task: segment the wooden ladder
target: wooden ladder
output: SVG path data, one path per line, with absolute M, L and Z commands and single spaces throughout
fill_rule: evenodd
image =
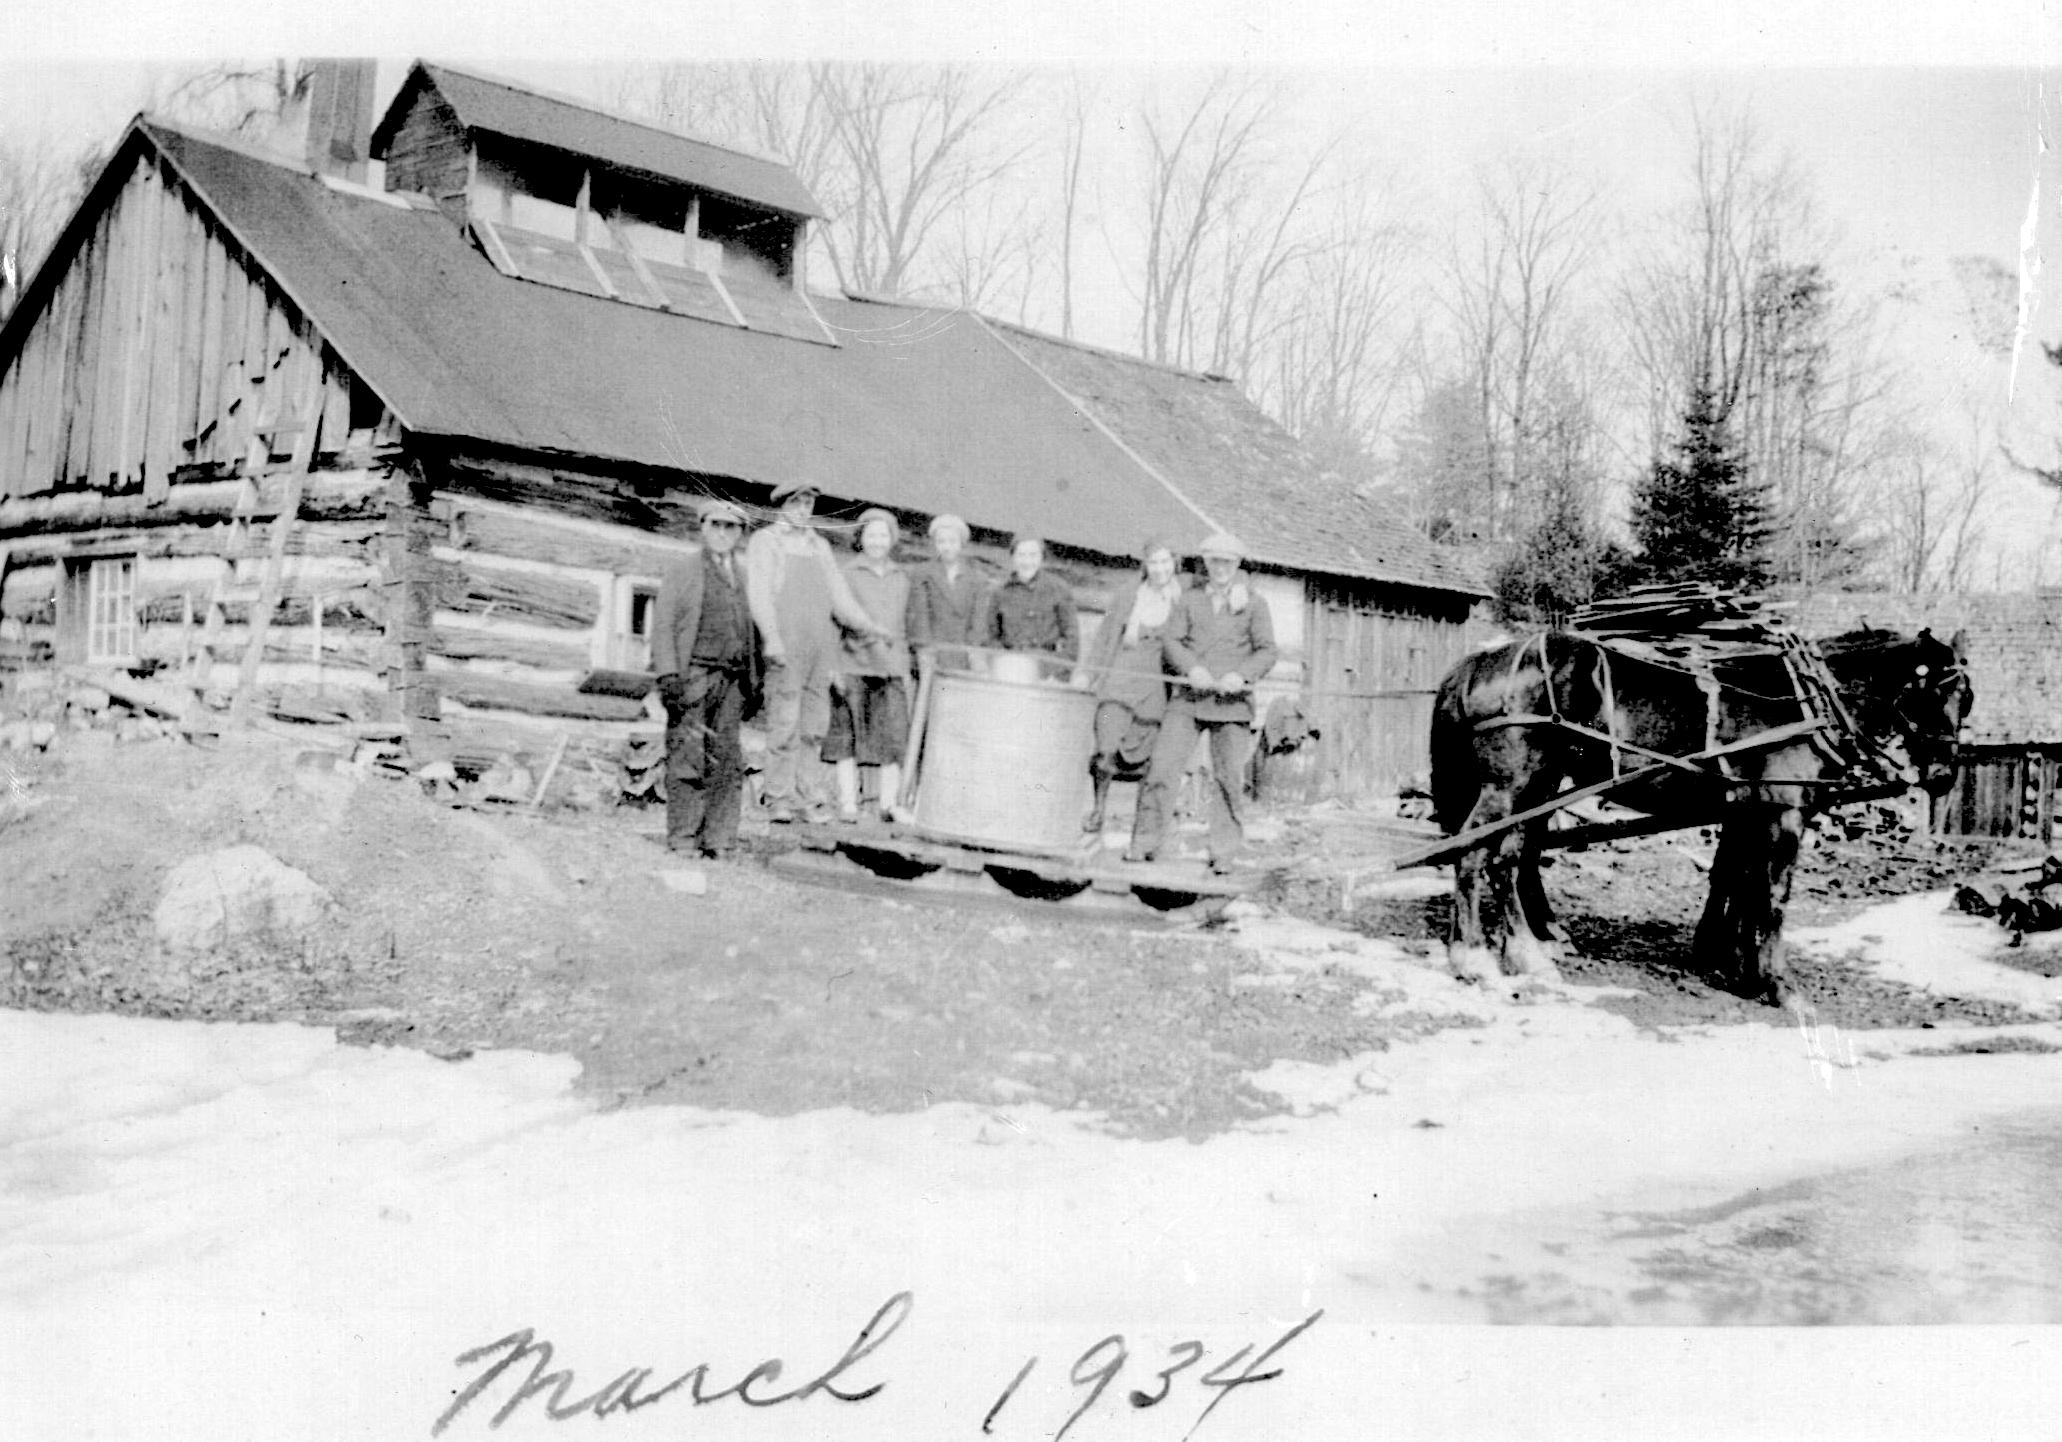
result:
M 242 602 L 250 607 L 229 716 L 231 726 L 246 725 L 271 621 L 280 599 L 287 550 L 298 521 L 321 419 L 321 386 L 319 368 L 298 413 L 289 413 L 255 432 L 245 457 L 241 490 L 231 514 L 222 567 L 209 594 L 200 643 L 190 659 L 187 681 L 194 694 L 195 715 L 201 710 L 214 662 L 236 648 L 223 640 L 226 606 Z M 269 464 L 275 437 L 291 432 L 296 436 L 290 460 L 284 468 L 285 491 L 269 530 L 261 571 L 255 583 L 238 579 L 240 563 L 258 557 L 252 542 L 252 527 L 261 503 L 262 478 L 277 473 Z

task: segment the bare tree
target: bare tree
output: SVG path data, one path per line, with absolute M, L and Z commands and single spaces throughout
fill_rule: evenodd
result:
M 1682 419 L 1686 396 L 1702 396 L 1738 446 L 1747 478 L 1769 495 L 1773 525 L 1769 555 L 1773 581 L 1806 589 L 1847 579 L 1867 563 L 1867 531 L 1861 516 L 1863 490 L 1879 463 L 1909 470 L 1910 448 L 1889 444 L 1889 372 L 1877 352 L 1872 305 L 1837 286 L 1828 258 L 1832 244 L 1816 223 L 1807 183 L 1788 159 L 1769 155 L 1750 117 L 1696 105 L 1690 112 L 1689 195 L 1635 258 L 1618 296 L 1625 348 L 1646 392 L 1648 449 L 1663 454 Z
M 1509 540 L 1531 522 L 1547 489 L 1536 474 L 1538 441 L 1566 415 L 1550 416 L 1538 399 L 1566 350 L 1578 284 L 1596 252 L 1596 196 L 1538 161 L 1512 160 L 1478 175 L 1473 219 L 1446 257 L 1444 299 L 1458 354 L 1458 370 L 1474 390 L 1487 477 L 1487 534 Z
M 1200 333 L 1208 324 L 1199 314 L 1217 292 L 1208 273 L 1214 245 L 1223 245 L 1236 217 L 1252 215 L 1266 128 L 1279 108 L 1274 92 L 1253 77 L 1223 71 L 1211 77 L 1194 103 L 1168 116 L 1154 100 L 1146 104 L 1142 123 L 1147 154 L 1144 243 L 1141 270 L 1139 350 L 1147 359 L 1189 366 L 1197 363 Z
M 1406 303 L 1406 266 L 1415 249 L 1416 236 L 1395 218 L 1393 191 L 1357 179 L 1333 193 L 1330 216 L 1290 276 L 1265 364 L 1250 378 L 1254 393 L 1283 424 L 1337 467 L 1357 457 L 1365 469 L 1411 370 L 1410 360 L 1422 334 Z
M 1071 75 L 1064 123 L 1060 172 L 1060 324 L 1062 336 L 1071 339 L 1075 333 L 1075 237 L 1081 204 L 1081 188 L 1087 145 L 1089 111 L 1093 96 L 1080 72 Z
M 103 152 L 96 146 L 68 155 L 46 141 L 21 145 L 0 144 L 0 318 L 12 309 L 22 288 L 33 275 L 103 161 Z
M 1027 82 L 1022 73 L 986 73 L 971 67 L 828 62 L 805 65 L 773 63 L 679 64 L 653 68 L 616 68 L 602 74 L 600 89 L 611 104 L 714 139 L 775 155 L 791 164 L 828 214 L 816 236 L 839 284 L 847 290 L 883 294 L 963 291 L 970 261 L 1013 250 L 1009 244 L 960 244 L 948 262 L 946 239 L 960 214 L 986 206 L 1025 152 L 1004 137 Z M 985 294 L 996 282 L 984 279 L 973 288 Z
M 1975 567 L 1983 535 L 1983 515 L 2000 473 L 1995 419 L 1983 406 L 1965 397 L 1961 410 L 1959 435 L 1948 441 L 1914 424 L 1900 424 L 1888 432 L 1881 496 L 1884 539 L 1883 573 L 1891 587 L 1912 592 L 1966 590 L 1976 582 Z
M 936 263 L 929 268 L 938 278 L 922 292 L 937 294 L 959 308 L 996 313 L 1010 312 L 1019 324 L 1028 324 L 1045 278 L 1050 247 L 1045 220 L 1031 197 L 1020 194 L 1012 198 L 991 192 L 979 205 L 962 206 L 948 216 L 935 249 Z
M 297 66 L 294 60 L 275 58 L 258 60 L 225 60 L 202 65 L 178 67 L 158 71 L 148 83 L 148 109 L 164 117 L 256 140 L 267 138 L 296 93 Z

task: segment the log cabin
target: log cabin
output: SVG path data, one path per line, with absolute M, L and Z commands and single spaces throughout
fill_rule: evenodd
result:
M 151 674 L 218 710 L 393 720 L 419 745 L 536 758 L 564 742 L 606 756 L 650 718 L 650 703 L 596 682 L 645 668 L 658 576 L 711 496 L 768 516 L 771 487 L 796 475 L 818 484 L 831 529 L 873 504 L 895 511 L 919 550 L 927 517 L 952 510 L 971 522 L 976 556 L 996 568 L 1013 532 L 1040 533 L 1091 622 L 1150 536 L 1183 551 L 1219 528 L 1243 538 L 1284 647 L 1262 699 L 1294 697 L 1322 737 L 1299 774 L 1304 795 L 1364 796 L 1421 773 L 1431 688 L 1465 648 L 1464 623 L 1484 590 L 1472 572 L 1316 461 L 1226 379 L 1174 369 L 949 308 L 819 291 L 804 276 L 808 229 L 821 208 L 789 166 L 459 67 L 418 61 L 374 126 L 371 61 L 310 65 L 283 150 L 138 115 L 0 328 L 0 626 L 38 659 Z

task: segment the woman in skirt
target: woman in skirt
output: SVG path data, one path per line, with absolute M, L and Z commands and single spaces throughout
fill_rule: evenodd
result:
M 1099 700 L 1094 719 L 1095 749 L 1089 764 L 1094 783 L 1094 805 L 1082 828 L 1092 834 L 1102 830 L 1108 790 L 1113 779 L 1142 780 L 1151 755 L 1167 699 L 1163 673 L 1163 640 L 1166 627 L 1179 605 L 1184 588 L 1173 552 L 1155 540 L 1141 548 L 1142 574 L 1116 594 L 1098 629 L 1089 663 L 1088 682 Z
M 891 558 L 899 533 L 893 515 L 875 507 L 861 514 L 858 538 L 860 554 L 844 564 L 844 574 L 858 603 L 886 634 L 885 639 L 848 631 L 832 677 L 831 717 L 821 756 L 835 767 L 840 821 L 857 822 L 860 814 L 860 765 L 877 767 L 879 804 L 883 816 L 895 815 L 901 784 L 901 763 L 911 721 L 907 685 L 910 668 L 905 626 L 911 586 L 909 574 Z

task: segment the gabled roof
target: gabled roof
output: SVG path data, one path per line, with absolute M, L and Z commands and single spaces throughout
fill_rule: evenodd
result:
M 1794 602 L 1791 623 L 1804 635 L 1820 638 L 1867 626 L 1909 632 L 1929 627 L 1943 641 L 1963 631 L 1974 702 L 1968 720 L 1972 742 L 1988 745 L 2062 743 L 2062 594 L 2040 593 L 1922 595 L 1876 592 L 1872 593 L 1818 593 Z
M 464 129 L 545 145 L 803 217 L 821 217 L 821 208 L 789 165 L 539 92 L 509 81 L 447 65 L 416 62 L 372 136 L 372 156 L 383 159 L 398 127 L 422 89 L 434 89 L 450 106 Z
M 503 276 L 440 210 L 393 204 L 159 121 L 138 120 L 116 154 L 150 145 L 410 432 L 584 464 L 617 464 L 760 484 L 806 476 L 831 496 L 921 513 L 957 512 L 984 529 L 1033 531 L 1071 548 L 1120 557 L 1150 536 L 1190 549 L 1216 528 L 1238 533 L 1259 563 L 1479 597 L 1483 589 L 1385 511 L 1316 469 L 1293 442 L 1228 384 L 999 327 L 967 312 L 818 297 L 815 306 L 842 343 L 832 349 Z
M 1235 383 L 1223 377 L 1198 375 L 998 322 L 1005 340 L 1032 365 L 1110 426 L 1142 461 L 1261 557 L 1289 568 L 1386 577 L 1416 577 L 1423 584 L 1482 594 L 1467 564 L 1404 523 L 1389 507 L 1359 494 L 1343 478 L 1325 472 L 1291 434 L 1256 409 Z

